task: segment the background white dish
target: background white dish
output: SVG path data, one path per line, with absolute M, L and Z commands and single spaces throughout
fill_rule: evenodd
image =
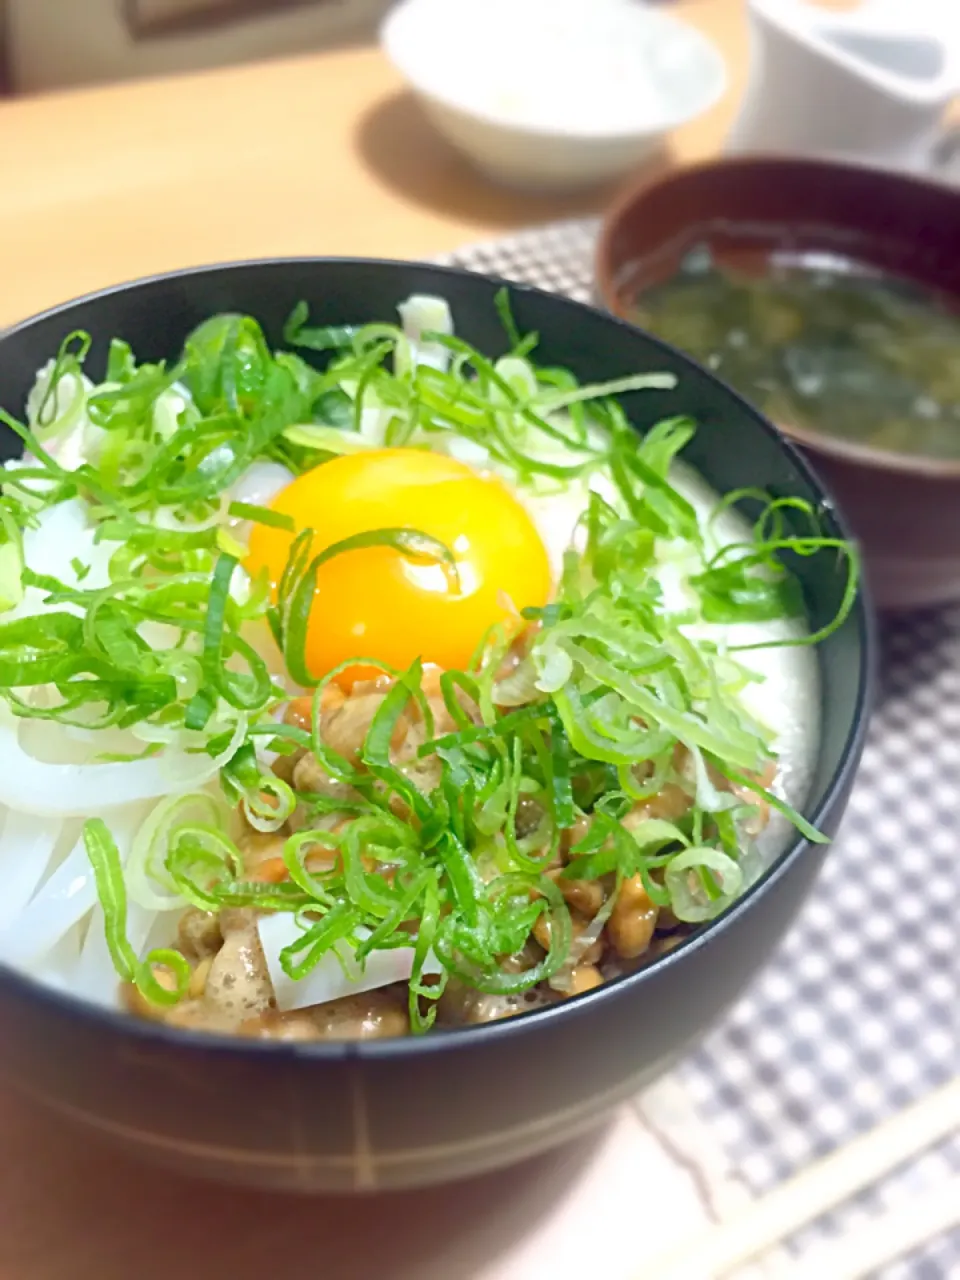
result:
M 695 29 L 633 0 L 404 0 L 388 16 L 380 32 L 385 51 L 410 84 L 436 128 L 488 176 L 510 185 L 538 189 L 584 186 L 620 176 L 654 152 L 672 129 L 707 110 L 727 86 L 725 64 L 719 51 Z

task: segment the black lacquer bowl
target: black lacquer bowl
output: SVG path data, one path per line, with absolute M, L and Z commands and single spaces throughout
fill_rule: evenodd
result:
M 753 889 L 720 919 L 640 973 L 550 1009 L 482 1027 L 434 1033 L 424 1039 L 303 1045 L 200 1038 L 85 1005 L 0 968 L 0 1073 L 50 1106 L 145 1155 L 195 1174 L 274 1188 L 345 1191 L 430 1184 L 505 1165 L 559 1143 L 601 1120 L 617 1102 L 668 1068 L 727 1008 L 768 959 L 798 911 L 820 868 L 825 850 L 798 838 Z M 111 289 L 29 320 L 0 337 L 0 404 L 19 413 L 36 371 L 69 332 L 82 327 L 95 336 L 89 369 L 101 376 L 109 338 L 123 336 L 141 358 L 173 357 L 190 329 L 215 311 L 247 311 L 257 316 L 277 344 L 284 320 L 298 299 L 307 299 L 317 324 L 392 319 L 397 304 L 413 292 L 440 293 L 450 301 L 460 334 L 492 356 L 507 346 L 493 303 L 500 281 L 452 270 L 390 262 L 310 259 L 259 262 L 188 271 Z M 677 390 L 624 397 L 624 403 L 639 428 L 667 415 L 690 414 L 701 426 L 686 455 L 717 490 L 761 486 L 778 495 L 797 495 L 823 508 L 827 533 L 847 534 L 805 460 L 758 413 L 693 362 L 631 326 L 565 299 L 516 286 L 512 297 L 519 327 L 540 333 L 539 361 L 570 368 L 583 380 L 602 380 L 642 370 L 673 371 L 680 378 Z M 861 751 L 869 693 L 872 644 L 867 606 L 861 600 L 848 620 L 819 650 L 822 679 L 822 739 L 807 816 L 828 834 L 838 827 Z M 835 615 L 844 577 L 826 555 L 797 563 L 814 628 Z M 2 440 L 7 457 L 20 451 L 10 432 Z

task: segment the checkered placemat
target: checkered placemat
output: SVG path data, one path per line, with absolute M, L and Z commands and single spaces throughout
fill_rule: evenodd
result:
M 750 1187 L 759 1193 L 948 1079 L 960 1069 L 957 898 L 960 887 L 960 607 L 908 616 L 884 626 L 884 673 L 860 775 L 841 831 L 814 895 L 774 961 L 681 1072 L 683 1083 Z M 555 224 L 460 250 L 443 261 L 512 278 L 588 301 L 592 295 L 592 250 L 598 224 L 592 220 Z M 960 1170 L 960 1137 L 941 1146 L 797 1239 L 798 1248 L 859 1224 L 897 1200 Z M 936 1280 L 960 1274 L 960 1233 L 955 1233 L 884 1273 L 883 1280 Z

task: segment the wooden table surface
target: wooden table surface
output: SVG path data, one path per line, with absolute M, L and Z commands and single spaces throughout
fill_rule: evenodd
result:
M 89 290 L 159 270 L 260 255 L 350 253 L 404 257 L 429 256 L 516 226 L 599 209 L 607 193 L 567 199 L 526 197 L 499 190 L 478 176 L 437 138 L 377 48 L 360 48 L 185 76 L 10 101 L 0 105 L 0 325 Z M 730 119 L 744 72 L 746 45 L 741 0 L 682 0 L 670 9 L 690 18 L 720 44 L 730 60 L 732 90 L 723 104 L 677 134 L 675 152 L 686 160 L 715 151 Z
M 87 290 L 162 269 L 255 255 L 353 253 L 405 257 L 427 256 L 516 226 L 601 208 L 604 192 L 585 200 L 524 198 L 487 186 L 435 137 L 378 51 L 365 47 L 169 80 L 73 92 L 0 104 L 0 323 L 9 322 Z M 571 1150 L 471 1189 L 468 1204 L 458 1192 L 431 1195 L 427 1216 L 411 1196 L 359 1206 L 284 1200 L 197 1185 L 129 1163 L 5 1089 L 0 1094 L 0 1280 L 166 1280 L 195 1275 L 208 1280 L 287 1280 L 294 1277 L 464 1280 L 466 1248 L 493 1260 L 568 1192 L 590 1154 Z M 675 7 L 718 41 L 730 61 L 731 92 L 715 110 L 676 135 L 675 155 L 685 160 L 712 153 L 724 134 L 743 82 L 746 45 L 741 0 L 684 0 Z M 636 1189 L 637 1172 L 603 1175 L 604 1184 Z M 469 1267 L 470 1276 L 504 1276 L 495 1260 Z M 595 1230 L 610 1233 L 591 1208 Z M 525 1262 L 512 1275 L 532 1275 Z

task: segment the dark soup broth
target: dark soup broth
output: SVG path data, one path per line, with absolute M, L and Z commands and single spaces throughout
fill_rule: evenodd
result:
M 718 264 L 707 249 L 699 247 L 687 255 L 676 277 L 646 292 L 636 303 L 633 317 L 638 324 L 695 357 L 758 406 L 773 421 L 883 449 L 947 460 L 960 460 L 960 318 L 940 298 L 909 282 L 847 268 L 824 269 L 812 263 L 770 265 L 764 274 L 746 274 Z

